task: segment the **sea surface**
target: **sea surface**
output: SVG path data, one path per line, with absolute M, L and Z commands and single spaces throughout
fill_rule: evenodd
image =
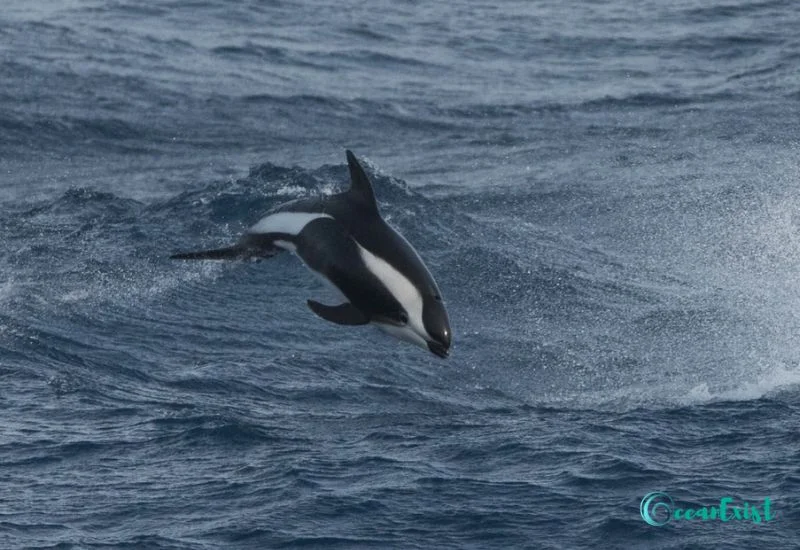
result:
M 4 0 L 0 13 L 0 548 L 149 549 L 375 548 L 382 549 L 800 548 L 800 8 L 794 0 L 561 1 L 422 1 Z M 288 253 L 260 263 L 174 262 L 173 252 L 228 245 L 272 207 L 294 198 L 334 193 L 347 187 L 346 147 L 364 160 L 384 215 L 418 250 L 441 286 L 455 333 L 451 357 L 445 361 L 372 328 L 327 324 L 305 307 L 308 297 L 331 303 L 331 292 Z M 663 506 L 640 504 L 653 491 Z

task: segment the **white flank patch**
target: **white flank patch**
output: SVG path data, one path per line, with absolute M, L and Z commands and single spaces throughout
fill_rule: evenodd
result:
M 423 312 L 423 299 L 416 287 L 408 279 L 382 258 L 376 256 L 358 244 L 360 254 L 368 269 L 379 279 L 405 310 L 408 315 L 408 323 L 406 327 L 386 326 L 381 325 L 380 327 L 395 336 L 409 341 L 418 345 L 425 346 L 427 332 L 424 327 L 422 316 Z
M 299 234 L 308 223 L 319 218 L 329 218 L 333 219 L 331 215 L 320 213 L 292 212 L 279 212 L 263 218 L 250 228 L 249 232 L 254 234 L 281 233 L 293 235 Z

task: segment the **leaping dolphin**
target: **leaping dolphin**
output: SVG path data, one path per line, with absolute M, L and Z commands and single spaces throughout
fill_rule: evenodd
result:
M 420 346 L 443 358 L 447 357 L 452 339 L 448 316 L 439 288 L 417 252 L 406 240 L 381 217 L 370 180 L 351 151 L 346 152 L 352 186 L 346 191 L 335 195 L 293 200 L 276 207 L 247 231 L 234 246 L 219 249 L 175 254 L 170 258 L 185 260 L 240 260 L 271 257 L 282 251 L 290 251 L 299 257 L 310 269 L 329 282 L 341 292 L 347 301 L 331 307 L 310 299 L 306 303 L 314 313 L 325 320 L 342 325 L 361 325 L 372 323 L 392 335 Z

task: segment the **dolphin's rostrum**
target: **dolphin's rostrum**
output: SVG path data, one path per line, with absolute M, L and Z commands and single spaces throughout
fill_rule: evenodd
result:
M 372 323 L 394 336 L 428 349 L 439 357 L 447 357 L 452 337 L 448 316 L 438 286 L 418 254 L 402 236 L 384 221 L 379 212 L 370 180 L 350 150 L 346 152 L 352 186 L 346 191 L 335 195 L 295 200 L 276 207 L 247 231 L 236 245 L 227 248 L 175 254 L 171 259 L 193 259 L 228 260 L 270 257 L 284 250 L 292 251 L 312 270 L 331 283 L 341 292 L 347 301 L 333 307 L 308 299 L 308 307 L 321 318 L 342 325 L 360 325 Z

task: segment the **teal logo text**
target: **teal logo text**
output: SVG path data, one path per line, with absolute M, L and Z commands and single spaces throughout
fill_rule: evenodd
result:
M 640 504 L 640 515 L 645 522 L 653 526 L 663 526 L 672 521 L 719 521 L 723 522 L 740 521 L 747 521 L 757 524 L 773 520 L 775 516 L 770 498 L 766 497 L 763 501 L 756 504 L 745 501 L 740 501 L 728 496 L 720 498 L 715 505 L 699 507 L 688 507 L 678 506 L 669 495 L 663 492 L 652 492 L 644 496 Z

